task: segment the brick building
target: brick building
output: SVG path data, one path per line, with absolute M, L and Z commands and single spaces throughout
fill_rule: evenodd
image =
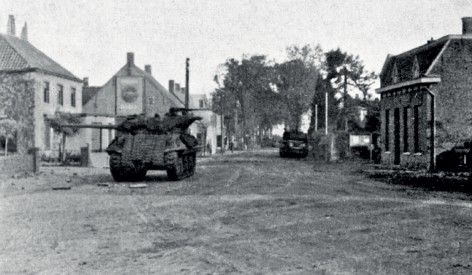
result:
M 25 24 L 22 31 L 21 38 L 15 36 L 15 24 L 14 17 L 10 16 L 8 24 L 8 34 L 0 34 L 0 114 L 13 120 L 18 124 L 16 136 L 14 140 L 17 153 L 24 154 L 33 147 L 37 147 L 44 151 L 51 150 L 59 144 L 58 138 L 48 124 L 48 117 L 53 116 L 56 111 L 72 113 L 82 113 L 82 81 L 27 41 L 27 28 Z
M 472 17 L 462 18 L 463 30 L 462 35 L 447 35 L 436 40 L 430 39 L 426 44 L 397 55 L 387 57 L 380 75 L 381 86 L 377 91 L 381 96 L 381 113 L 382 163 L 390 165 L 398 165 L 413 168 L 431 168 L 437 155 L 443 151 L 449 149 L 456 143 L 472 138 L 472 113 L 469 108 L 472 104 Z

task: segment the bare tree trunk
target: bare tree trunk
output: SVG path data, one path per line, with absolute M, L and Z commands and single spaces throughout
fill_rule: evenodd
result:
M 8 141 L 9 139 L 7 135 L 5 138 L 5 148 L 4 153 L 6 157 L 8 154 Z

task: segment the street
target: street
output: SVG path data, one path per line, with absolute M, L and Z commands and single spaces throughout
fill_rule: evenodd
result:
M 468 274 L 472 273 L 472 198 L 470 194 L 433 191 L 372 180 L 358 171 L 364 169 L 361 162 L 332 163 L 316 162 L 311 159 L 281 159 L 275 149 L 250 152 L 239 152 L 198 159 L 195 176 L 176 182 L 168 182 L 164 171 L 148 171 L 145 188 L 130 188 L 128 183 L 114 183 L 108 169 L 71 167 L 43 167 L 40 175 L 1 179 L 0 220 L 0 274 Z M 56 186 L 70 186 L 71 190 L 52 190 Z

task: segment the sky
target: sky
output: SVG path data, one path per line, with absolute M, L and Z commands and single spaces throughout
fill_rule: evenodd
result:
M 286 47 L 293 45 L 319 44 L 326 51 L 337 48 L 360 57 L 368 70 L 379 73 L 387 54 L 397 54 L 426 43 L 432 37 L 436 39 L 449 34 L 460 34 L 462 30 L 461 17 L 472 16 L 472 1 L 466 0 L 441 1 L 437 0 L 347 0 L 343 1 L 331 0 L 215 0 L 211 1 L 195 0 L 108 0 L 104 1 L 70 0 L 0 0 L 0 32 L 5 33 L 9 14 L 15 15 L 17 36 L 21 33 L 21 28 L 26 21 L 28 25 L 29 41 L 79 78 L 88 77 L 90 85 L 102 86 L 126 63 L 126 52 L 134 52 L 136 65 L 142 68 L 147 64 L 151 64 L 154 77 L 167 88 L 169 79 L 185 85 L 185 59 L 190 57 L 190 94 L 211 93 L 216 86 L 212 78 L 222 70 L 221 64 L 230 58 L 240 59 L 245 55 L 262 54 L 277 62 L 286 61 Z

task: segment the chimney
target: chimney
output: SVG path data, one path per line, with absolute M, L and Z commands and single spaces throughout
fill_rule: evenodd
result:
M 22 29 L 21 34 L 21 39 L 26 40 L 24 41 L 28 41 L 28 35 L 27 24 L 26 21 Z
M 175 89 L 176 93 L 180 93 L 181 92 L 181 88 L 179 83 L 176 83 L 175 85 Z
M 83 79 L 83 83 L 84 87 L 88 87 L 89 85 L 89 78 L 88 77 L 84 77 Z
M 174 80 L 169 80 L 169 92 L 173 94 L 174 94 L 174 88 L 175 84 Z
M 472 35 L 472 17 L 463 17 L 462 20 L 462 34 L 465 35 Z
M 145 70 L 148 74 L 152 75 L 152 72 L 151 65 L 145 65 Z
M 134 65 L 134 53 L 132 52 L 128 52 L 127 55 L 127 65 Z
M 134 53 L 132 52 L 128 52 L 127 55 L 127 65 L 126 63 L 127 71 L 127 75 L 130 76 L 131 76 L 131 68 L 134 64 Z
M 7 34 L 10 35 L 16 35 L 16 33 L 15 20 L 14 15 L 9 15 L 9 17 L 7 27 Z

